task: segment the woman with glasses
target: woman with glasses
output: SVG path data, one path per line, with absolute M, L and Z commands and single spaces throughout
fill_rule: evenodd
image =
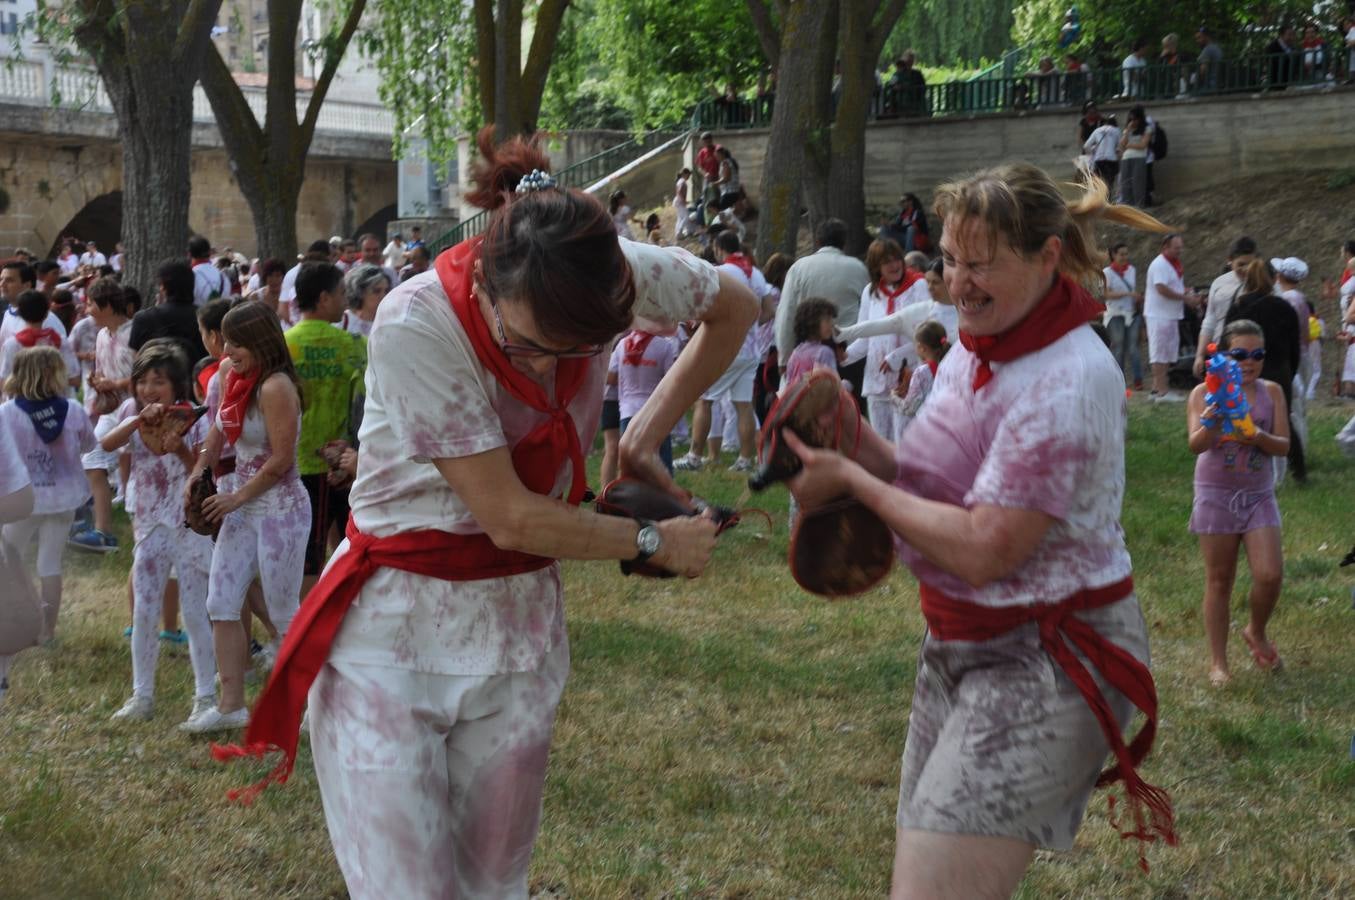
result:
M 1240 318 L 1225 326 L 1219 349 L 1239 365 L 1254 432 L 1223 433 L 1224 414 L 1217 404 L 1205 404 L 1206 385 L 1196 386 L 1187 403 L 1189 448 L 1197 457 L 1194 479 L 1194 501 L 1189 529 L 1198 536 L 1206 570 L 1203 615 L 1211 660 L 1209 681 L 1220 688 L 1232 678 L 1227 657 L 1231 596 L 1236 574 L 1239 548 L 1245 545 L 1252 581 L 1249 600 L 1250 620 L 1241 632 L 1258 668 L 1269 672 L 1281 667 L 1280 655 L 1265 631 L 1282 587 L 1283 564 L 1280 515 L 1276 501 L 1273 459 L 1283 458 L 1289 447 L 1287 404 L 1280 384 L 1261 377 L 1271 356 L 1261 324 Z
M 584 452 L 597 432 L 610 350 L 616 337 L 633 326 L 652 332 L 692 318 L 704 324 L 645 404 L 631 419 L 620 446 L 620 472 L 682 495 L 656 453 L 677 419 L 732 362 L 758 309 L 749 291 L 685 251 L 619 239 L 607 209 L 583 192 L 556 188 L 545 152 L 521 137 L 496 147 L 489 128 L 481 133 L 473 203 L 492 211 L 484 233 L 439 255 L 433 277 L 406 281 L 382 301 L 371 334 L 359 463 L 346 538 L 296 620 L 241 748 L 217 748 L 220 757 L 283 750 L 284 759 L 265 782 L 284 779 L 294 761 L 299 719 L 308 699 L 312 753 L 330 835 L 352 897 L 525 897 L 555 713 L 569 668 L 559 559 L 641 560 L 693 578 L 705 570 L 715 544 L 715 523 L 705 518 L 677 518 L 655 523 L 603 516 L 580 507 L 586 487 Z
M 1224 324 L 1245 319 L 1255 323 L 1261 328 L 1267 350 L 1260 377 L 1279 385 L 1283 393 L 1288 416 L 1295 408 L 1292 392 L 1292 384 L 1302 359 L 1301 332 L 1307 326 L 1292 305 L 1275 291 L 1275 274 L 1270 264 L 1263 259 L 1256 259 L 1249 264 L 1243 275 L 1242 293 L 1231 305 L 1224 319 Z M 1282 454 L 1276 461 L 1276 484 L 1283 480 L 1287 467 L 1291 467 L 1294 479 L 1302 484 L 1306 479 L 1306 465 L 1302 437 L 1292 426 L 1292 417 L 1286 420 L 1290 423 L 1288 459 Z

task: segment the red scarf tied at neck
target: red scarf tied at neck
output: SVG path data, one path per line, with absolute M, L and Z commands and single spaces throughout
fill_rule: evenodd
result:
M 906 292 L 917 282 L 923 278 L 923 274 L 911 268 L 905 268 L 903 277 L 894 290 L 889 290 L 885 281 L 881 280 L 876 289 L 877 294 L 886 299 L 887 303 L 886 315 L 892 315 L 896 310 L 896 299 Z
M 60 348 L 62 343 L 60 335 L 53 329 L 30 326 L 14 335 L 16 341 L 25 348 L 30 348 L 40 345 Z
M 1184 278 L 1183 272 L 1184 270 L 1183 262 L 1178 259 L 1173 259 L 1168 257 L 1162 256 L 1173 268 L 1178 276 Z
M 474 237 L 438 255 L 435 266 L 443 288 L 471 343 L 478 361 L 510 396 L 524 405 L 549 417 L 522 438 L 512 450 L 513 465 L 524 485 L 533 492 L 548 495 L 554 487 L 562 459 L 570 460 L 572 484 L 566 499 L 572 504 L 580 503 L 586 487 L 586 470 L 579 436 L 568 407 L 578 393 L 592 363 L 590 358 L 558 359 L 555 370 L 555 397 L 553 403 L 542 385 L 514 367 L 495 340 L 483 315 L 474 288 L 473 272 L 480 255 L 481 239 Z
M 645 352 L 656 335 L 640 330 L 635 330 L 623 340 L 623 364 L 632 367 L 639 367 L 642 363 Z
M 1123 276 L 1131 265 L 1127 262 L 1122 264 L 1117 262 L 1112 262 L 1110 268 L 1119 275 Z
M 972 385 L 976 392 L 993 378 L 991 362 L 1010 362 L 1048 346 L 1073 329 L 1085 325 L 1102 311 L 1101 305 L 1083 288 L 1066 275 L 1058 274 L 1050 290 L 1023 320 L 1002 334 L 989 336 L 974 336 L 961 329 L 959 334 L 962 345 L 977 357 L 979 362 Z
M 261 370 L 256 366 L 251 373 L 242 376 L 234 368 L 227 373 L 222 402 L 219 411 L 219 420 L 224 437 L 229 444 L 234 446 L 242 432 L 246 412 L 260 378 Z
M 754 267 L 751 261 L 743 253 L 731 253 L 726 256 L 724 262 L 734 266 L 740 270 L 746 277 L 751 278 L 752 272 Z

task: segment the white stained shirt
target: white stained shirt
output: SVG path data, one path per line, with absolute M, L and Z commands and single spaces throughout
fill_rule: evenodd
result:
M 101 267 L 107 264 L 107 258 L 100 252 L 86 252 L 80 256 L 79 261 L 80 265 L 91 265 L 97 267 Z
M 78 354 L 92 354 L 96 347 L 98 327 L 91 316 L 84 316 L 75 322 L 69 334 L 68 338 L 72 351 Z M 88 379 L 94 368 L 94 361 L 90 360 L 79 360 L 82 384 L 87 386 Z
M 892 334 L 907 336 L 911 339 L 920 325 L 929 320 L 937 321 L 946 329 L 947 339 L 953 347 L 959 340 L 958 312 L 953 305 L 940 303 L 932 300 L 901 308 L 892 315 L 837 330 L 836 337 L 838 341 L 852 342 L 864 338 Z
M 65 257 L 58 257 L 56 261 L 58 264 L 62 273 L 68 275 L 72 274 L 78 269 L 80 262 L 80 258 L 73 253 Z
M 688 202 L 688 188 L 689 180 L 686 178 L 678 178 L 675 184 L 675 189 L 673 201 L 673 206 L 677 208 L 686 209 Z
M 1242 280 L 1231 268 L 1212 282 L 1208 295 L 1206 308 L 1201 327 L 1200 338 L 1201 345 L 1217 339 L 1221 334 L 1222 327 L 1233 300 L 1241 293 Z
M 213 299 L 230 296 L 230 292 L 226 277 L 223 272 L 210 262 L 201 262 L 193 265 L 192 271 L 194 276 L 194 305 L 199 307 Z
M 12 428 L 0 427 L 0 498 L 4 498 L 17 492 L 31 484 L 31 478 L 17 440 L 17 434 Z
M 12 337 L 31 326 L 18 313 L 14 306 L 6 306 L 3 315 L 0 315 L 0 345 Z M 41 327 L 55 331 L 62 339 L 63 347 L 66 343 L 67 333 L 65 327 L 57 316 L 50 310 Z
M 876 336 L 856 338 L 848 343 L 844 365 L 850 365 L 864 357 L 867 361 L 863 378 L 862 395 L 868 397 L 890 396 L 897 384 L 902 365 L 915 363 L 917 359 L 913 339 L 916 327 L 906 332 L 893 331 Z M 866 286 L 861 295 L 858 324 L 880 320 L 916 306 L 930 306 L 931 298 L 925 279 L 920 278 L 894 300 L 895 312 L 889 313 L 889 299 L 877 293 L 874 285 Z
M 124 253 L 114 253 L 109 259 L 109 264 L 115 272 L 119 272 L 123 271 L 123 265 Z
M 17 337 L 12 336 L 5 339 L 0 345 L 0 385 L 12 374 L 15 358 L 20 351 L 27 349 L 19 343 Z M 81 373 L 80 364 L 71 341 L 63 338 L 58 349 L 66 368 L 67 379 L 78 377 Z M 50 346 L 44 343 L 39 346 Z
M 404 264 L 404 257 L 406 250 L 404 243 L 398 243 L 392 240 L 385 247 L 382 252 L 385 260 L 385 267 L 391 270 L 396 270 Z M 392 283 L 392 287 L 399 282 L 397 281 Z
M 1184 316 L 1184 302 L 1164 295 L 1159 288 L 1164 286 L 1182 294 L 1186 291 L 1183 278 L 1167 258 L 1159 254 L 1149 266 L 1145 293 L 1145 317 L 1151 319 L 1181 320 Z
M 380 537 L 423 529 L 470 535 L 484 531 L 430 460 L 468 456 L 514 445 L 546 417 L 513 399 L 479 362 L 435 272 L 412 277 L 382 301 L 370 341 L 359 471 L 349 499 L 355 523 L 363 532 Z M 446 674 L 478 675 L 534 670 L 565 634 L 558 564 L 521 575 L 453 583 L 384 567 L 367 582 L 345 619 L 329 658 Z M 621 240 L 636 287 L 635 315 L 669 327 L 701 316 L 717 296 L 720 282 L 714 268 L 683 250 Z M 591 358 L 587 375 L 569 410 L 583 446 L 590 447 L 599 425 L 608 355 Z M 570 465 L 564 464 L 558 474 L 552 496 L 561 497 L 571 482 Z M 335 555 L 348 552 L 346 541 Z
M 1120 129 L 1114 125 L 1104 124 L 1095 129 L 1084 144 L 1084 152 L 1088 153 L 1094 162 L 1107 161 L 1115 161 L 1118 157 L 1118 143 L 1120 136 Z
M 1134 294 L 1137 281 L 1137 274 L 1134 266 L 1130 264 L 1122 275 L 1109 266 L 1103 269 L 1108 294 L 1112 291 L 1130 294 Z M 1106 311 L 1103 318 L 1103 324 L 1108 324 L 1111 319 L 1124 318 L 1127 325 L 1135 316 L 1135 299 L 1131 296 L 1126 296 L 1106 301 Z
M 179 529 L 183 527 L 184 511 L 184 494 L 189 474 L 189 467 L 178 454 L 172 452 L 159 455 L 152 452 L 143 441 L 138 430 L 134 430 L 121 452 L 129 456 L 131 467 L 128 487 L 128 511 L 133 520 L 133 529 L 136 540 L 141 540 L 157 526 Z M 210 425 L 205 417 L 197 420 L 183 436 L 183 443 L 191 449 L 204 442 Z M 135 397 L 128 397 L 113 415 L 120 424 L 140 413 Z
M 757 267 L 752 268 L 751 275 L 747 275 L 736 265 L 729 263 L 719 265 L 718 270 L 726 272 L 749 288 L 760 304 L 767 296 L 776 290 L 767 283 L 761 271 Z M 739 352 L 732 365 L 750 360 L 758 361 L 765 354 L 768 344 L 765 339 L 765 328 L 755 320 L 750 326 Z
M 50 444 L 43 441 L 28 416 L 12 399 L 0 405 L 0 431 L 6 432 L 21 456 L 34 492 L 34 515 L 63 512 L 79 508 L 90 496 L 89 482 L 82 464 L 82 456 L 94 448 L 95 438 L 89 417 L 75 401 L 68 401 L 64 426 L 60 436 Z M 0 486 L 0 496 L 8 493 Z

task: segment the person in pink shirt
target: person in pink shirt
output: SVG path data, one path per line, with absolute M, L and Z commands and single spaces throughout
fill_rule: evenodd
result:
M 624 433 L 631 419 L 644 405 L 677 359 L 680 347 L 677 336 L 657 335 L 636 329 L 616 345 L 609 361 L 608 382 L 614 377 L 617 383 L 620 418 L 620 433 Z M 660 457 L 671 474 L 673 468 L 671 436 L 664 438 L 659 450 Z
M 1046 172 L 1015 162 L 936 188 L 936 210 L 944 224 L 940 245 L 946 285 L 958 311 L 960 341 L 938 366 L 930 396 L 895 447 L 864 425 L 855 457 L 809 448 L 788 432 L 785 439 L 806 465 L 789 486 L 806 512 L 849 496 L 867 506 L 893 530 L 898 555 L 916 577 L 927 631 L 923 639 L 902 764 L 892 896 L 1006 897 L 1015 892 L 1037 849 L 1071 849 L 1094 787 L 1123 781 L 1122 836 L 1176 844 L 1171 798 L 1136 772 L 1153 743 L 1157 717 L 1146 626 L 1137 598 L 1120 516 L 1124 485 L 1124 377 L 1105 345 L 1088 324 L 1100 307 L 1086 288 L 1102 278 L 1093 229 L 1100 219 L 1149 230 L 1166 228 L 1136 209 L 1110 205 L 1099 179 L 1070 201 Z M 1148 718 L 1137 738 L 1122 735 L 1136 707 Z
M 789 385 L 815 368 L 826 368 L 835 372 L 841 355 L 833 341 L 837 309 L 830 301 L 819 298 L 804 301 L 796 311 L 795 328 L 796 345 L 789 358 L 786 369 L 786 380 Z

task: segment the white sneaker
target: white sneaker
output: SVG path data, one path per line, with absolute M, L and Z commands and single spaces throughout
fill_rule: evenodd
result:
M 704 460 L 700 457 L 696 456 L 689 454 L 679 459 L 674 462 L 674 469 L 681 471 L 700 471 L 704 465 Z
M 753 461 L 744 457 L 739 457 L 734 464 L 729 467 L 729 471 L 734 472 L 750 472 L 756 467 Z
M 180 730 L 187 731 L 192 724 L 209 710 L 213 709 L 216 703 L 216 699 L 215 695 L 206 695 L 195 698 L 190 716 L 184 722 L 179 725 Z
M 112 721 L 147 721 L 153 718 L 154 712 L 154 704 L 152 698 L 134 695 L 116 712 L 111 717 Z
M 1172 403 L 1183 402 L 1187 399 L 1183 394 L 1173 391 L 1169 391 L 1154 398 L 1154 402 L 1170 402 Z
M 230 713 L 222 714 L 214 703 L 202 714 L 185 722 L 180 725 L 180 731 L 197 734 L 238 729 L 247 726 L 249 722 L 249 711 L 246 706 Z

